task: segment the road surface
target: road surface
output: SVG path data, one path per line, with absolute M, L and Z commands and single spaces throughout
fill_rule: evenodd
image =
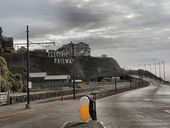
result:
M 97 100 L 98 119 L 104 122 L 105 126 L 108 128 L 170 128 L 170 87 L 165 85 L 160 85 L 162 86 L 151 86 L 131 91 L 126 92 L 112 96 L 103 99 Z
M 160 86 L 151 86 L 130 91 L 108 97 L 103 99 L 97 100 L 97 111 L 98 119 L 103 122 L 109 128 L 170 128 L 170 87 L 168 86 L 162 85 Z M 75 100 L 59 101 L 53 100 L 42 100 L 31 102 L 32 109 L 26 110 L 25 107 L 25 103 L 17 104 L 9 106 L 0 107 L 0 127 L 5 128 L 59 128 L 67 121 L 79 121 L 79 100 Z

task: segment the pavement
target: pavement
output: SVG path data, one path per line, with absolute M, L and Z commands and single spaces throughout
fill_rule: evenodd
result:
M 73 121 L 69 122 L 67 122 L 60 128 L 103 128 L 103 124 L 102 126 L 101 122 L 97 121 L 93 121 L 91 120 L 87 122 L 71 122 Z

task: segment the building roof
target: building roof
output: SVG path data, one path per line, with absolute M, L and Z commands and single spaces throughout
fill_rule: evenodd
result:
M 70 76 L 68 75 L 47 75 L 46 77 L 45 75 L 45 80 L 65 80 L 70 78 Z
M 29 73 L 29 75 L 31 78 L 35 78 L 44 77 L 48 74 L 45 72 L 37 72 L 33 73 Z

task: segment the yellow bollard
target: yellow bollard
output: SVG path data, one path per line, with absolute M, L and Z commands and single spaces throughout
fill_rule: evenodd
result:
M 88 97 L 85 96 L 81 98 L 80 101 L 80 120 L 85 121 L 87 121 L 89 118 L 89 101 Z

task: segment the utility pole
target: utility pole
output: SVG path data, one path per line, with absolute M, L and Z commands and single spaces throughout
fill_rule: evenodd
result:
M 31 108 L 30 103 L 30 92 L 29 85 L 30 77 L 29 79 L 30 66 L 29 53 L 29 26 L 25 27 L 28 29 L 26 30 L 27 36 L 27 100 L 26 109 L 30 109 Z
M 143 74 L 145 78 L 147 76 L 146 72 L 147 68 L 146 70 L 146 64 L 144 64 L 144 69 L 145 67 L 144 74 Z
M 156 63 L 159 65 L 159 75 L 161 81 L 161 63 L 160 62 Z
M 139 87 L 140 85 L 140 69 L 138 70 L 139 80 Z
M 157 73 L 156 62 L 152 64 L 155 65 L 155 76 L 157 76 Z
M 165 82 L 165 63 L 166 62 L 162 61 L 163 66 L 164 78 L 164 84 Z
M 129 83 L 130 81 L 130 89 L 132 86 L 132 78 L 130 73 Z
M 117 91 L 117 86 L 116 75 L 115 76 L 115 91 Z
M 75 61 L 74 48 L 74 42 L 73 44 L 71 40 L 72 46 L 72 50 L 73 64 L 73 72 L 72 76 L 73 82 L 73 99 L 75 99 Z
M 148 64 L 150 68 L 150 73 L 152 73 L 151 66 L 151 64 Z

